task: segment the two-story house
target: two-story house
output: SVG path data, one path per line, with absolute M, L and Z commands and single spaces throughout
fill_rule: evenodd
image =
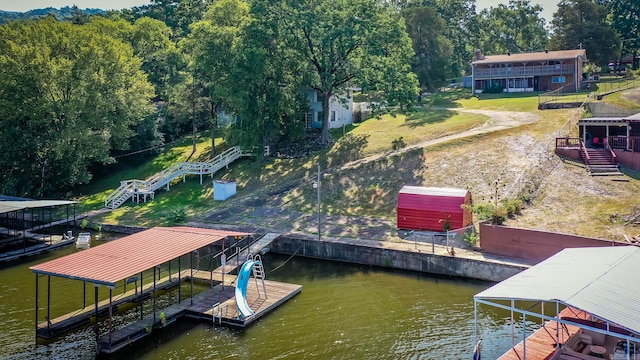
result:
M 345 94 L 341 96 L 333 95 L 329 101 L 329 128 L 338 128 L 344 125 L 348 125 L 353 123 L 354 110 L 353 101 L 353 88 L 347 88 Z M 307 89 L 302 92 L 307 95 L 310 100 L 310 106 L 309 110 L 305 115 L 305 128 L 322 128 L 323 116 L 322 101 L 322 97 L 319 91 L 312 89 Z
M 354 88 L 347 88 L 345 94 L 341 96 L 334 95 L 330 98 L 329 105 L 329 120 L 330 128 L 339 128 L 344 125 L 348 125 L 353 123 L 354 114 L 353 97 Z M 304 120 L 305 128 L 322 128 L 323 119 L 322 98 L 319 91 L 312 89 L 307 89 L 300 91 L 309 98 L 310 107 L 304 116 Z M 223 126 L 233 122 L 240 121 L 239 117 L 225 112 L 224 110 L 220 110 L 218 117 L 218 126 Z
M 587 59 L 585 49 L 573 50 L 548 51 L 513 54 L 484 56 L 480 50 L 476 51 L 475 58 L 472 62 L 472 93 L 480 93 L 489 88 L 496 86 L 501 86 L 504 92 L 552 91 L 563 87 L 569 91 L 576 92 L 581 89 L 583 66 Z

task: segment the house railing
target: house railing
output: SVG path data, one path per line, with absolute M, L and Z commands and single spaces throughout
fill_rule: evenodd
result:
M 590 165 L 590 157 L 588 151 L 586 151 L 586 147 L 581 138 L 580 140 L 580 144 L 581 154 L 584 162 L 587 167 Z
M 619 162 L 615 153 L 612 149 L 607 138 L 606 137 L 603 141 L 604 148 L 608 150 L 611 156 L 613 162 L 616 164 Z
M 557 75 L 572 75 L 575 71 L 575 64 L 555 65 L 546 65 L 524 66 L 519 64 L 519 66 L 512 67 L 488 68 L 476 68 L 474 71 L 474 75 L 475 79 L 501 77 L 499 78 L 510 77 L 534 76 Z
M 625 136 L 610 136 L 606 139 L 612 149 L 619 149 L 635 151 L 640 151 L 640 137 L 636 136 L 629 137 Z
M 556 148 L 569 149 L 580 149 L 581 147 L 581 139 L 579 138 L 561 137 L 563 138 L 556 138 Z

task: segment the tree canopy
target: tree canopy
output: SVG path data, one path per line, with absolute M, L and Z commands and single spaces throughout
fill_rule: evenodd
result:
M 153 95 L 153 90 L 141 68 L 141 62 L 128 44 L 95 32 L 91 28 L 47 18 L 23 23 L 12 23 L 0 27 L 0 120 L 0 175 L 3 192 L 19 195 L 47 194 L 71 188 L 75 185 L 89 182 L 91 176 L 88 167 L 94 163 L 108 164 L 114 161 L 110 150 L 129 148 L 129 139 L 135 135 L 131 129 L 152 111 L 149 100 Z
M 550 49 L 555 50 L 582 48 L 586 49 L 589 60 L 600 66 L 606 66 L 610 60 L 618 57 L 620 49 L 620 39 L 617 31 L 606 22 L 608 14 L 605 7 L 591 0 L 562 0 L 558 5 L 558 9 L 552 20 L 552 34 L 549 44 Z

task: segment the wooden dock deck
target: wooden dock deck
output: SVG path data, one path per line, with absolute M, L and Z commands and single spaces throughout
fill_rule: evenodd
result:
M 247 302 L 255 314 L 247 318 L 240 318 L 235 301 L 235 288 L 231 286 L 216 285 L 213 289 L 209 290 L 170 306 L 157 312 L 156 317 L 152 315 L 101 337 L 99 343 L 99 352 L 104 353 L 113 353 L 151 334 L 154 329 L 163 328 L 182 316 L 214 322 L 214 305 L 219 304 L 216 308 L 216 319 L 215 323 L 225 325 L 244 328 L 265 315 L 302 291 L 302 286 L 298 285 L 265 280 L 266 295 L 259 293 L 256 284 L 250 283 L 247 289 Z M 163 312 L 164 322 L 160 317 Z
M 547 321 L 545 325 L 536 331 L 530 336 L 526 338 L 526 358 L 529 360 L 548 360 L 553 359 L 556 354 L 556 321 Z M 516 346 L 497 359 L 499 360 L 520 360 L 524 359 L 524 344 L 521 340 Z M 580 328 L 575 326 L 559 324 L 560 333 L 558 343 L 564 343 L 574 334 L 578 332 Z M 566 308 L 559 313 L 561 317 L 584 317 L 589 316 L 585 313 L 574 309 Z

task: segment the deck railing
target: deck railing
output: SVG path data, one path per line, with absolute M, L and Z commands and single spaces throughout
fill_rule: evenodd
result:
M 640 137 L 636 136 L 629 137 L 625 136 L 611 136 L 606 139 L 612 149 L 619 149 L 635 151 L 640 151 Z
M 579 138 L 561 137 L 563 138 L 556 138 L 556 148 L 571 149 L 580 149 L 581 147 L 581 139 Z
M 619 162 L 615 153 L 612 149 L 607 138 L 606 137 L 603 141 L 604 148 L 608 150 L 612 158 L 612 161 L 616 164 Z
M 571 64 L 566 65 L 548 65 L 526 66 L 522 66 L 494 68 L 476 68 L 474 71 L 474 78 L 479 79 L 501 77 L 538 76 L 551 75 L 572 75 L 575 70 L 575 65 Z

